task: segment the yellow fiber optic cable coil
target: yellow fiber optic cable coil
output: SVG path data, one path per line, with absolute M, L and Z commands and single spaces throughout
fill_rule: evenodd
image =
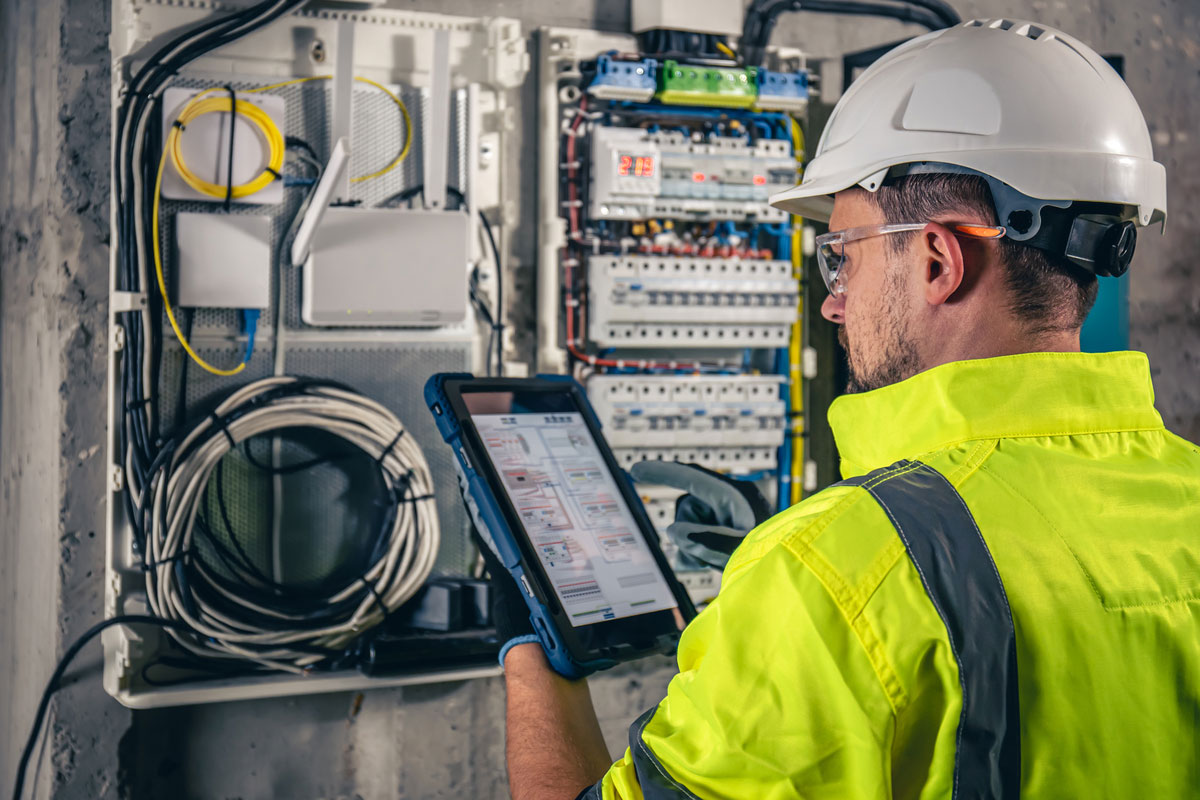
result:
M 260 174 L 248 182 L 233 186 L 230 195 L 234 200 L 256 194 L 282 175 L 285 152 L 284 136 L 270 116 L 261 108 L 254 103 L 240 99 L 232 106 L 230 97 L 210 96 L 200 99 L 203 95 L 217 90 L 208 90 L 193 98 L 187 103 L 173 124 L 168 136 L 166 146 L 176 170 L 185 183 L 197 192 L 219 199 L 225 199 L 227 192 L 226 186 L 207 181 L 196 175 L 187 165 L 182 152 L 182 133 L 191 122 L 205 114 L 219 112 L 228 113 L 232 110 L 252 124 L 263 140 L 267 154 L 266 165 Z

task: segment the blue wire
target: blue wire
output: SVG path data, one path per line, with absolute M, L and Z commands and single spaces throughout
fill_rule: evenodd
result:
M 242 322 L 243 330 L 247 336 L 247 342 L 243 362 L 248 364 L 252 357 L 254 349 L 256 333 L 259 319 L 261 313 L 260 309 L 252 308 L 242 309 Z
M 627 111 L 634 111 L 670 117 L 691 117 L 716 121 L 734 119 L 744 123 L 752 123 L 756 120 L 777 124 L 787 133 L 789 121 L 787 115 L 777 112 L 755 112 L 732 108 L 716 111 L 655 103 L 639 103 L 632 101 L 618 101 L 615 107 Z
M 777 510 L 781 512 L 787 509 L 790 505 L 790 481 L 785 479 L 790 476 L 793 444 L 791 436 L 790 425 L 791 416 L 790 393 L 787 384 L 782 384 L 781 388 L 784 404 L 785 438 L 778 452 L 777 483 Z M 789 366 L 788 362 L 789 354 L 787 348 L 779 348 L 776 352 L 776 371 L 781 374 L 787 375 Z

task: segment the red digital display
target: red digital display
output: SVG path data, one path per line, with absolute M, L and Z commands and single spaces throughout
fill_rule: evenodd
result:
M 618 155 L 619 160 L 617 173 L 621 177 L 633 177 L 650 178 L 654 176 L 654 157 L 622 153 Z

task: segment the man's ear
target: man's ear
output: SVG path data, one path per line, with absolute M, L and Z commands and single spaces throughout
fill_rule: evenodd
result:
M 963 251 L 958 238 L 947 226 L 931 221 L 919 234 L 918 245 L 918 255 L 922 268 L 923 289 L 926 301 L 931 306 L 942 305 L 952 301 L 955 295 L 969 280 L 965 267 Z

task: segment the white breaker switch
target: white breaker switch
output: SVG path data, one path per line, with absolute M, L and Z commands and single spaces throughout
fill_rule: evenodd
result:
M 596 375 L 588 380 L 588 395 L 618 461 L 626 468 L 641 460 L 674 460 L 738 474 L 776 468 L 778 448 L 782 445 L 785 429 L 785 405 L 781 396 L 782 376 L 734 375 L 707 376 L 681 375 Z
M 624 256 L 594 256 L 588 259 L 589 313 L 588 335 L 592 342 L 601 347 L 638 348 L 766 348 L 787 347 L 792 323 L 798 318 L 799 285 L 788 261 L 630 255 Z

